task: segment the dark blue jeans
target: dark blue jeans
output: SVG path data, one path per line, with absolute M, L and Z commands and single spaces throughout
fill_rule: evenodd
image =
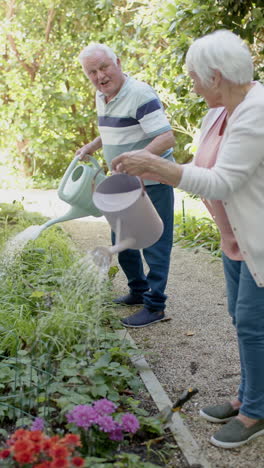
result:
M 247 267 L 245 261 L 235 261 L 230 259 L 223 253 L 223 261 L 227 287 L 228 307 L 232 320 L 237 332 L 241 371 L 241 379 L 238 394 L 238 398 L 242 405 L 239 412 L 250 418 L 257 419 L 264 419 L 264 287 L 258 287 Z
M 128 286 L 132 294 L 143 294 L 145 307 L 152 311 L 163 311 L 165 308 L 165 302 L 168 297 L 164 294 L 167 283 L 169 270 L 170 258 L 173 240 L 174 210 L 174 193 L 172 187 L 162 184 L 150 185 L 146 187 L 147 193 L 160 216 L 164 224 L 164 230 L 162 236 L 154 245 L 142 250 L 144 258 L 149 268 L 149 272 L 145 276 L 141 252 L 138 250 L 128 249 L 122 252 L 118 256 L 118 261 L 128 280 Z M 115 244 L 115 236 L 112 232 L 112 243 Z

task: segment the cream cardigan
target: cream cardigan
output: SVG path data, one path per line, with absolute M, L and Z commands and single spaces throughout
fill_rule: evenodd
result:
M 178 188 L 201 196 L 208 199 L 222 200 L 230 223 L 242 254 L 250 271 L 259 287 L 264 287 L 264 86 L 256 82 L 244 99 L 236 108 L 228 121 L 219 150 L 215 166 L 209 169 L 198 167 L 193 164 L 183 166 L 183 175 Z M 210 109 L 203 121 L 201 129 L 201 139 L 213 124 L 224 108 Z

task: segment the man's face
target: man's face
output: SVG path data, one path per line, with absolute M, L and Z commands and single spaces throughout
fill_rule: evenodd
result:
M 104 94 L 109 100 L 117 95 L 125 80 L 124 74 L 122 72 L 119 58 L 116 65 L 111 58 L 103 51 L 98 50 L 88 57 L 84 58 L 83 63 L 83 67 L 84 71 L 87 76 L 91 81 L 96 88 L 98 90 Z

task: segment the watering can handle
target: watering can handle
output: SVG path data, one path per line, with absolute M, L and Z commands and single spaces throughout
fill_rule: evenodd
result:
M 91 186 L 92 193 L 94 193 L 95 187 L 95 180 L 97 176 L 99 173 L 103 168 L 98 165 L 99 167 L 98 171 L 97 171 L 93 177 L 92 183 Z M 143 181 L 139 176 L 138 179 L 139 179 L 142 191 L 142 195 L 143 197 L 146 193 L 146 188 Z
M 142 190 L 142 195 L 143 197 L 146 193 L 146 188 L 143 180 L 140 176 L 139 178 Z
M 100 167 L 99 164 L 97 165 L 98 169 L 94 175 L 92 180 L 91 187 L 92 194 L 94 193 L 95 187 L 95 182 L 96 178 L 98 175 L 103 169 L 103 167 Z
M 58 189 L 58 193 L 62 193 L 69 177 L 77 164 L 79 160 L 80 156 L 81 155 L 76 155 L 68 167 L 61 181 Z M 96 159 L 89 155 L 89 161 L 91 161 L 97 168 L 101 170 L 100 166 Z

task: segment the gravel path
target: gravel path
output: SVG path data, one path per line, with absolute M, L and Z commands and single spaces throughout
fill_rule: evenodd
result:
M 213 468 L 264 468 L 264 452 L 263 437 L 258 438 L 240 449 L 230 450 L 217 449 L 207 441 L 219 427 L 199 418 L 199 407 L 216 402 L 223 402 L 235 395 L 239 380 L 239 362 L 235 334 L 227 312 L 224 279 L 220 260 L 213 261 L 211 256 L 203 251 L 191 251 L 174 245 L 167 291 L 168 297 L 166 313 L 172 320 L 140 329 L 129 329 L 129 332 L 139 347 L 145 351 L 145 356 L 155 374 L 167 392 L 171 400 L 175 401 L 179 394 L 190 385 L 199 388 L 199 393 L 185 405 L 182 414 L 185 423 Z M 90 217 L 64 223 L 64 228 L 71 236 L 74 242 L 82 253 L 99 245 L 110 245 L 110 227 L 102 218 L 97 219 Z M 53 217 L 66 212 L 65 204 L 58 199 L 55 191 L 44 192 L 35 190 L 21 192 L 0 190 L 0 201 L 22 200 L 27 210 L 38 211 L 47 216 Z M 119 295 L 127 292 L 124 274 L 120 270 L 114 280 L 114 294 Z M 125 316 L 136 311 L 137 307 L 127 307 L 117 306 L 116 311 L 119 316 Z M 113 258 L 113 264 L 117 264 L 117 259 Z M 175 462 L 175 468 L 182 468 Z

